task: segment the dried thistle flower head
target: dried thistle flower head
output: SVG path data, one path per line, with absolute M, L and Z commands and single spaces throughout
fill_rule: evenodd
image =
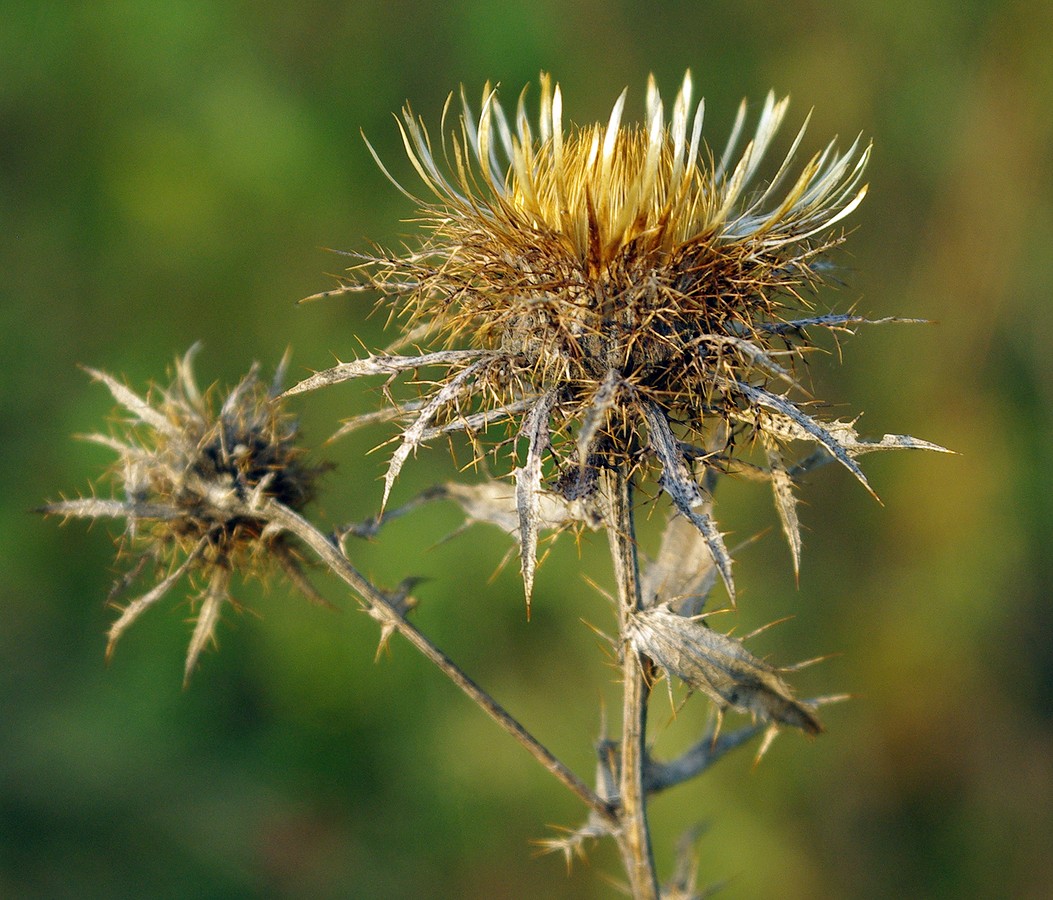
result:
M 212 640 L 224 603 L 233 603 L 229 590 L 232 573 L 266 576 L 276 563 L 311 600 L 321 600 L 302 574 L 298 552 L 284 536 L 250 513 L 271 498 L 294 510 L 302 509 L 312 497 L 315 480 L 324 467 L 309 464 L 297 442 L 297 426 L 278 400 L 286 360 L 279 367 L 272 387 L 260 383 L 257 365 L 218 403 L 214 390 L 200 391 L 191 366 L 197 345 L 176 363 L 173 381 L 167 388 L 153 387 L 145 399 L 103 372 L 87 369 L 92 378 L 105 384 L 121 407 L 112 435 L 92 434 L 85 437 L 113 449 L 118 455 L 106 474 L 117 497 L 107 500 L 94 497 L 52 503 L 42 509 L 45 513 L 78 518 L 124 518 L 127 526 L 119 555 L 133 560 L 126 574 L 112 587 L 111 602 L 127 591 L 151 565 L 161 579 L 150 589 L 126 604 L 108 634 L 108 659 L 121 635 L 142 613 L 162 599 L 184 574 L 199 586 L 195 627 L 188 650 L 185 672 L 188 679 L 204 646 Z
M 376 356 L 335 367 L 296 386 L 298 391 L 365 374 L 392 374 L 433 366 L 447 369 L 422 398 L 410 400 L 394 412 L 406 422 L 387 474 L 384 502 L 405 460 L 424 440 L 458 428 L 474 437 L 497 419 L 510 420 L 511 439 L 526 441 L 526 458 L 515 473 L 524 577 L 529 595 L 533 572 L 544 455 L 552 457 L 551 486 L 570 500 L 590 496 L 603 466 L 631 471 L 649 460 L 661 468 L 660 484 L 676 506 L 703 534 L 732 598 L 731 560 L 694 472 L 696 460 L 727 471 L 744 448 L 761 445 L 764 464 L 750 468 L 771 481 L 796 568 L 800 543 L 787 444 L 803 440 L 842 464 L 869 489 L 854 456 L 876 447 L 939 447 L 896 435 L 874 443 L 859 440 L 850 424 L 824 422 L 800 405 L 809 395 L 795 382 L 794 366 L 812 347 L 812 329 L 846 330 L 866 320 L 855 315 L 811 315 L 808 294 L 823 281 L 822 254 L 844 238 L 834 227 L 856 208 L 867 192 L 862 177 L 871 150 L 858 140 L 842 153 L 831 143 L 800 166 L 793 161 L 806 131 L 802 126 L 771 178 L 759 180 L 762 163 L 785 116 L 788 101 L 767 96 L 751 139 L 740 149 L 746 121 L 745 102 L 719 158 L 702 140 L 703 102 L 694 107 L 688 73 L 668 115 L 653 79 L 648 82 L 644 123 L 622 124 L 626 92 L 619 97 L 606 124 L 564 127 L 561 89 L 542 74 L 540 114 L 535 131 L 521 94 L 512 123 L 488 84 L 477 116 L 463 94 L 459 129 L 442 139 L 443 166 L 425 125 L 406 107 L 399 125 L 410 161 L 431 196 L 417 202 L 427 236 L 405 253 L 365 255 L 338 292 L 379 290 L 406 325 L 401 345 L 434 337 L 451 348 L 419 356 Z

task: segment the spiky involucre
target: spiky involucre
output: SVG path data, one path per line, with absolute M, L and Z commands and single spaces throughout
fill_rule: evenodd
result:
M 447 373 L 423 400 L 413 400 L 396 412 L 408 422 L 389 468 L 384 501 L 405 459 L 426 438 L 458 427 L 473 435 L 504 415 L 527 446 L 526 463 L 517 472 L 524 574 L 530 579 L 536 531 L 531 525 L 541 485 L 539 456 L 548 450 L 559 474 L 551 482 L 572 500 L 593 489 L 595 468 L 606 465 L 634 467 L 647 455 L 661 466 L 661 487 L 704 534 L 730 591 L 730 558 L 708 513 L 692 469 L 695 458 L 727 467 L 734 435 L 763 438 L 776 500 L 797 566 L 799 540 L 790 478 L 779 447 L 798 438 L 813 442 L 867 484 L 850 448 L 786 395 L 795 389 L 794 363 L 809 347 L 807 328 L 846 329 L 867 320 L 851 315 L 796 317 L 821 279 L 819 255 L 842 239 L 835 226 L 856 208 L 867 192 L 862 180 L 870 149 L 858 140 L 843 154 L 831 143 L 796 170 L 793 161 L 806 129 L 801 127 L 771 179 L 758 184 L 757 173 L 788 108 L 769 94 L 752 138 L 739 150 L 747 116 L 744 102 L 719 159 L 701 139 L 704 104 L 692 105 L 689 73 L 667 117 L 653 78 L 648 83 L 645 121 L 636 127 L 621 124 L 626 92 L 617 99 L 607 123 L 564 129 L 561 90 L 542 74 L 539 124 L 535 134 L 521 94 L 512 124 L 488 84 L 477 117 L 463 94 L 459 129 L 447 137 L 444 111 L 442 153 L 437 154 L 425 125 L 406 106 L 399 126 L 410 161 L 432 197 L 420 200 L 381 169 L 419 206 L 426 233 L 415 251 L 364 256 L 340 291 L 378 289 L 405 319 L 405 343 L 437 338 L 458 349 L 414 357 L 379 356 L 334 368 L 297 387 L 304 390 L 365 373 L 365 369 L 405 371 L 445 364 Z
M 626 92 L 617 100 L 608 123 L 563 131 L 561 91 L 543 75 L 539 135 L 534 136 L 521 97 L 513 131 L 493 91 L 487 87 L 477 121 L 465 99 L 461 133 L 445 147 L 453 172 L 447 178 L 436 163 L 427 130 L 406 108 L 402 131 L 411 161 L 436 199 L 423 204 L 431 234 L 418 255 L 371 261 L 367 276 L 376 287 L 401 295 L 414 318 L 456 339 L 469 333 L 477 346 L 513 353 L 530 367 L 531 383 L 594 390 L 610 369 L 664 396 L 663 407 L 696 406 L 700 395 L 711 393 L 716 370 L 735 371 L 726 358 L 745 355 L 734 344 L 743 338 L 765 341 L 764 323 L 781 319 L 782 297 L 815 280 L 814 257 L 834 240 L 828 230 L 857 206 L 867 190 L 860 183 L 870 148 L 838 154 L 831 143 L 789 183 L 791 161 L 805 131 L 802 127 L 777 174 L 763 191 L 753 192 L 752 181 L 788 106 L 768 95 L 755 135 L 736 161 L 735 152 L 746 116 L 743 104 L 724 155 L 715 162 L 701 141 L 703 104 L 690 111 L 691 77 L 686 78 L 667 126 L 657 88 L 649 82 L 645 126 L 621 126 Z M 746 358 L 750 370 L 759 360 Z
M 115 605 L 149 568 L 160 574 L 155 586 L 121 606 L 121 614 L 109 630 L 108 657 L 125 631 L 149 608 L 157 604 L 185 574 L 201 589 L 193 602 L 197 609 L 184 672 L 188 679 L 203 648 L 213 640 L 223 606 L 233 602 L 229 591 L 232 573 L 265 576 L 278 569 L 313 602 L 324 602 L 301 572 L 299 551 L 282 532 L 268 527 L 266 518 L 253 512 L 272 500 L 292 510 L 301 510 L 312 497 L 317 476 L 327 467 L 309 464 L 300 445 L 297 424 L 278 399 L 287 359 L 280 365 L 271 386 L 261 383 L 257 365 L 219 402 L 215 390 L 200 391 L 192 370 L 197 344 L 177 363 L 171 384 L 142 397 L 105 372 L 86 370 L 109 389 L 120 407 L 113 435 L 91 434 L 86 437 L 118 453 L 107 474 L 114 487 L 114 499 L 83 498 L 48 504 L 44 513 L 81 518 L 124 518 L 127 524 L 120 555 L 132 560 L 128 573 L 117 580 L 110 598 Z

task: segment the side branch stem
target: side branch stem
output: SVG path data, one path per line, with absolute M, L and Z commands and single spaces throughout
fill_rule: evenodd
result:
M 338 546 L 308 521 L 286 506 L 271 500 L 262 509 L 251 509 L 251 515 L 264 518 L 279 528 L 292 534 L 313 551 L 329 569 L 353 589 L 372 616 L 396 630 L 439 669 L 560 781 L 608 824 L 615 825 L 615 814 L 612 808 L 557 758 L 421 632 L 406 620 L 374 585 L 352 566 Z
M 635 900 L 658 900 L 659 890 L 647 817 L 645 779 L 647 764 L 646 729 L 651 664 L 649 660 L 636 652 L 628 640 L 628 625 L 635 612 L 642 608 L 639 567 L 632 502 L 633 487 L 631 476 L 621 467 L 607 474 L 607 530 L 618 589 L 623 691 L 623 705 L 619 784 L 619 847 Z

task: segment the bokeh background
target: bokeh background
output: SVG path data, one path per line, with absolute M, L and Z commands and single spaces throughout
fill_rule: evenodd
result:
M 280 586 L 240 588 L 243 614 L 229 617 L 187 691 L 180 687 L 189 608 L 173 598 L 129 632 L 108 669 L 102 664 L 113 529 L 43 521 L 26 510 L 86 488 L 109 456 L 70 437 L 99 427 L 113 403 L 75 367 L 81 362 L 122 374 L 141 388 L 197 339 L 203 379 L 231 383 L 256 359 L 271 367 L 290 345 L 296 374 L 385 340 L 368 301 L 294 302 L 330 284 L 343 261 L 325 250 L 399 241 L 413 210 L 374 167 L 358 131 L 364 130 L 395 173 L 411 179 L 390 114 L 406 100 L 434 123 L 449 90 L 500 80 L 510 100 L 544 68 L 562 81 L 569 119 L 603 119 L 623 85 L 638 116 L 648 71 L 671 98 L 687 66 L 708 102 L 707 136 L 719 146 L 742 96 L 758 105 L 770 87 L 793 96 L 788 134 L 813 106 L 808 152 L 834 135 L 874 137 L 871 189 L 840 262 L 847 287 L 819 298 L 825 306 L 933 319 L 938 325 L 868 329 L 813 367 L 818 391 L 869 433 L 908 432 L 957 449 L 959 457 L 903 454 L 865 460 L 883 508 L 835 466 L 816 474 L 805 491 L 805 550 L 799 588 L 776 532 L 739 557 L 740 631 L 794 613 L 755 644 L 778 662 L 839 654 L 796 678 L 806 696 L 845 690 L 855 699 L 825 711 L 828 732 L 815 742 L 782 736 L 756 771 L 746 751 L 652 804 L 660 866 L 668 873 L 678 835 L 699 822 L 702 880 L 726 883 L 724 897 L 1045 897 L 1053 895 L 1053 303 L 1053 6 L 1044 0 L 848 0 L 844 2 L 363 2 L 1 2 L 0 21 L 0 895 L 11 897 L 616 897 L 617 859 L 602 845 L 568 877 L 560 857 L 537 857 L 530 841 L 581 821 L 583 809 L 403 643 L 374 665 L 376 628 L 332 582 L 318 581 L 342 611 L 312 608 Z M 614 679 L 598 640 L 579 620 L 608 626 L 607 604 L 579 575 L 605 579 L 601 541 L 557 544 L 539 576 L 532 621 L 526 623 L 514 565 L 493 578 L 508 541 L 485 527 L 442 544 L 456 516 L 436 505 L 353 550 L 357 564 L 384 583 L 421 574 L 419 623 L 584 776 Z M 377 510 L 385 453 L 366 455 L 382 432 L 330 447 L 337 466 L 315 511 L 323 523 L 362 518 Z M 719 494 L 721 522 L 742 540 L 776 522 L 764 488 L 728 483 Z M 378 402 L 377 394 L 350 387 L 299 404 L 308 437 L 320 444 L 340 418 Z M 438 449 L 407 466 L 399 496 L 455 473 Z M 695 701 L 671 725 L 660 746 L 671 753 L 701 725 L 705 704 Z

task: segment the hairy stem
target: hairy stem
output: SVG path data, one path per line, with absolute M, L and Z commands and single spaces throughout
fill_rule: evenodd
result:
M 619 824 L 617 839 L 634 898 L 638 900 L 658 900 L 659 892 L 647 817 L 645 779 L 647 764 L 646 732 L 649 689 L 650 662 L 633 649 L 628 638 L 628 624 L 633 614 L 642 607 L 639 569 L 632 504 L 632 479 L 623 467 L 607 473 L 607 530 L 618 589 L 622 663 L 623 703 L 619 797 Z
M 615 814 L 611 807 L 559 760 L 423 634 L 405 619 L 373 584 L 354 568 L 336 544 L 296 512 L 271 499 L 262 510 L 251 509 L 252 516 L 267 518 L 273 525 L 292 534 L 313 551 L 329 569 L 353 589 L 373 617 L 395 629 L 479 706 L 499 725 L 531 753 L 544 767 L 605 821 L 611 825 L 615 824 Z

